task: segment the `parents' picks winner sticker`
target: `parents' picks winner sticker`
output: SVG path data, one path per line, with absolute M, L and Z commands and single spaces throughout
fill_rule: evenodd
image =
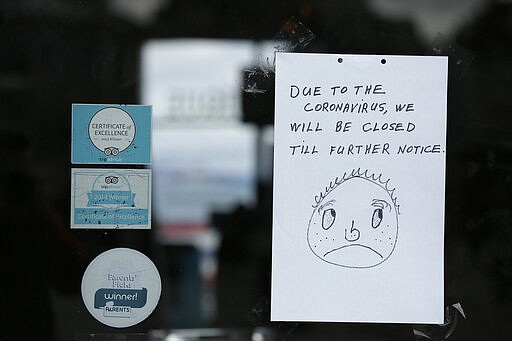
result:
M 130 327 L 143 321 L 152 313 L 158 303 L 161 292 L 161 280 L 157 269 L 153 262 L 145 255 L 135 250 L 126 248 L 117 248 L 106 251 L 95 258 L 87 268 L 82 279 L 81 292 L 84 303 L 90 314 L 100 322 L 111 327 L 121 328 Z
M 83 164 L 93 163 L 100 164 L 150 164 L 150 156 L 151 106 L 135 105 L 108 105 L 86 104 L 72 104 L 72 163 Z

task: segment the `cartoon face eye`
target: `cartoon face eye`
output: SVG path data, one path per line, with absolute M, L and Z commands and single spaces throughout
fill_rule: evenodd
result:
M 376 208 L 373 213 L 372 218 L 372 226 L 374 229 L 378 227 L 381 223 L 383 218 L 383 212 L 382 208 Z
M 336 218 L 336 211 L 332 208 L 328 209 L 327 209 L 323 212 L 322 219 L 322 228 L 325 230 L 327 230 L 333 225 Z

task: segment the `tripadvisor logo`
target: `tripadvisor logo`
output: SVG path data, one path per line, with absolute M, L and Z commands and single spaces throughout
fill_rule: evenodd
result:
M 135 136 L 136 128 L 132 117 L 125 111 L 116 107 L 107 107 L 96 112 L 89 123 L 88 131 L 90 139 L 94 146 L 106 155 L 109 156 L 116 156 L 121 152 L 127 149 L 133 142 Z

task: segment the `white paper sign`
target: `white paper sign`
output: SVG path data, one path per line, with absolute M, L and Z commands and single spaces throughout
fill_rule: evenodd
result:
M 387 323 L 442 323 L 444 300 L 443 260 L 446 130 L 447 57 L 301 54 L 279 53 L 276 62 L 276 79 L 272 296 L 271 320 L 278 321 L 382 322 Z

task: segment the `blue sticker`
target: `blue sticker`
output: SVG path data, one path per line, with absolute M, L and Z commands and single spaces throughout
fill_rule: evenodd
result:
M 151 164 L 150 152 L 151 146 L 151 106 L 139 105 L 111 105 L 89 104 L 72 104 L 72 141 L 71 162 L 77 164 Z
M 126 228 L 149 229 L 151 224 L 151 169 L 72 169 L 71 218 L 71 228 Z

